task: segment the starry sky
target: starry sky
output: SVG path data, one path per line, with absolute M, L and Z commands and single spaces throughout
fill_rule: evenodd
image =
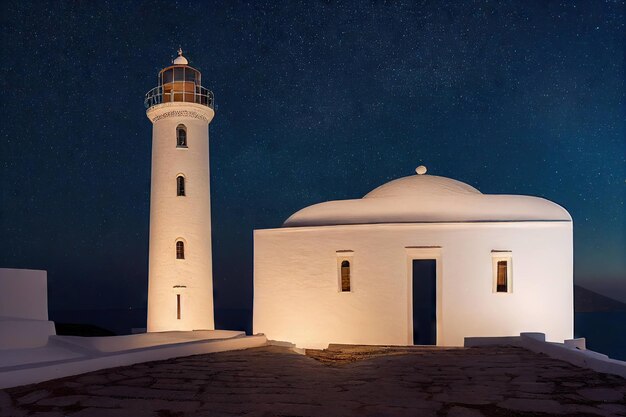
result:
M 574 219 L 575 283 L 626 301 L 626 159 L 624 81 L 624 1 L 378 1 L 372 2 L 298 1 L 210 2 L 160 1 L 1 1 L 2 32 L 0 155 L 0 267 L 48 269 L 50 309 L 145 308 L 147 293 L 151 127 L 143 106 L 143 95 L 157 84 L 157 72 L 169 64 L 179 46 L 216 96 L 216 115 L 210 127 L 210 146 L 215 298 L 216 308 L 250 308 L 252 301 L 252 229 L 279 227 L 290 214 L 305 206 L 326 200 L 356 198 L 392 179 L 413 174 L 416 165 L 428 165 L 429 173 L 462 180 L 487 193 L 529 194 L 547 198 L 566 207 Z

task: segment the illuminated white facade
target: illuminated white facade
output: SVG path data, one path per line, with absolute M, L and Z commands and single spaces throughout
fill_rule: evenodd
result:
M 281 228 L 254 231 L 254 332 L 265 333 L 268 339 L 292 342 L 301 347 L 323 347 L 330 343 L 405 345 L 409 344 L 463 345 L 464 337 L 517 335 L 522 332 L 544 332 L 548 340 L 561 341 L 573 337 L 573 267 L 572 220 L 566 210 L 554 203 L 537 197 L 508 195 L 485 195 L 469 185 L 451 179 L 428 175 L 421 166 L 417 175 L 402 178 L 383 185 L 361 199 L 326 202 L 308 207 L 292 215 Z
M 48 343 L 48 337 L 56 334 L 54 322 L 48 320 L 47 285 L 47 272 L 42 270 L 0 268 L 0 357 L 4 356 L 3 351 L 14 349 L 25 349 L 38 348 L 44 346 Z
M 147 116 L 153 124 L 150 218 L 148 316 L 147 327 L 148 332 L 164 331 L 214 329 L 213 303 L 209 155 L 208 126 L 214 116 L 212 92 L 201 86 L 201 73 L 190 66 L 179 49 L 179 56 L 174 60 L 173 65 L 162 70 L 159 74 L 158 86 L 146 94 Z

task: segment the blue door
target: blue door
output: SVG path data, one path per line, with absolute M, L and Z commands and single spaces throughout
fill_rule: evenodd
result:
M 413 280 L 413 343 L 416 345 L 436 345 L 437 336 L 436 331 L 436 260 L 432 259 L 420 259 L 418 260 L 413 260 L 412 270 Z

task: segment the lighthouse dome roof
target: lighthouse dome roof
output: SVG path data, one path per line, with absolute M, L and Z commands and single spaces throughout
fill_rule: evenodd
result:
M 539 197 L 520 195 L 496 195 L 484 194 L 472 186 L 450 178 L 427 175 L 424 167 L 417 167 L 418 174 L 393 180 L 376 188 L 360 199 L 330 201 L 317 204 L 304 208 L 295 213 L 284 222 L 283 227 L 321 226 L 355 224 L 397 223 L 489 222 L 534 221 L 571 221 L 571 216 L 564 208 L 553 202 Z
M 178 52 L 178 56 L 173 60 L 173 64 L 176 65 L 188 65 L 188 61 L 183 55 L 182 49 L 180 47 L 177 52 Z

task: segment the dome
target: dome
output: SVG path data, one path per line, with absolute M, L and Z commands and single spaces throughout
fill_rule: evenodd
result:
M 180 47 L 178 50 L 178 54 L 177 58 L 174 59 L 173 62 L 174 65 L 188 65 L 188 61 L 182 54 L 182 50 Z
M 394 180 L 380 186 L 368 193 L 364 198 L 399 197 L 421 195 L 442 195 L 465 194 L 481 194 L 479 190 L 467 184 L 453 179 L 430 175 L 414 175 Z
M 331 201 L 317 204 L 304 208 L 291 216 L 284 222 L 283 227 L 323 226 L 357 224 L 402 223 L 489 222 L 536 221 L 571 221 L 571 217 L 565 209 L 557 204 L 543 198 L 520 195 L 488 195 L 465 183 L 449 178 L 424 174 L 425 168 L 420 174 L 396 179 L 378 187 L 359 199 Z

